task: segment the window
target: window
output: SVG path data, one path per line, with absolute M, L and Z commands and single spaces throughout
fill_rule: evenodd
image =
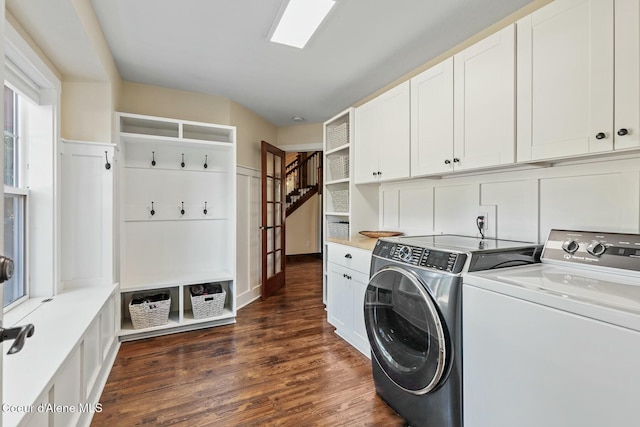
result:
M 27 190 L 21 187 L 21 174 L 23 167 L 21 163 L 21 153 L 25 151 L 19 134 L 20 124 L 20 108 L 21 96 L 11 88 L 5 85 L 4 94 L 5 109 L 4 138 L 5 143 L 4 150 L 5 157 L 4 172 L 4 242 L 3 255 L 14 260 L 14 274 L 12 278 L 4 283 L 4 294 L 3 307 L 8 307 L 28 297 L 27 281 L 25 277 L 26 253 L 25 247 L 26 233 L 26 220 Z

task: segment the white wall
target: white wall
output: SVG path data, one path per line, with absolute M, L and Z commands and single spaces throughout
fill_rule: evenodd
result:
M 321 201 L 320 196 L 314 195 L 290 215 L 286 218 L 286 240 L 285 247 L 287 255 L 313 254 L 322 252 L 321 247 L 320 231 L 321 225 Z
M 548 167 L 523 166 L 523 169 L 464 176 L 444 177 L 438 180 L 416 180 L 380 186 L 380 204 L 379 225 L 381 229 L 402 231 L 408 234 L 453 233 L 477 235 L 475 219 L 479 213 L 488 214 L 487 237 L 544 242 L 551 228 L 640 233 L 640 154 L 630 154 L 607 160 L 588 160 L 569 162 Z

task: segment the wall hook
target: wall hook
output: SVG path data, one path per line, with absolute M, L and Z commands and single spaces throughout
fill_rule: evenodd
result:
M 151 164 L 152 166 L 156 166 L 155 153 L 155 151 L 152 151 L 152 159 Z
M 208 167 L 208 155 L 205 155 L 205 157 L 204 168 L 207 169 Z
M 207 203 L 205 200 L 204 205 L 204 209 L 203 211 L 204 215 L 207 215 L 208 212 L 207 207 Z M 206 164 L 205 165 L 206 167 Z
M 150 213 L 152 216 L 155 215 L 154 204 L 153 200 L 151 203 L 151 209 Z
M 105 151 L 105 157 L 106 161 L 105 165 L 105 169 L 108 170 L 111 168 L 111 165 L 108 160 L 108 153 L 109 152 Z
M 184 155 L 182 152 L 182 158 L 181 167 L 184 168 L 185 166 Z
M 180 209 L 181 215 L 183 215 L 185 214 L 184 206 L 184 202 L 181 202 L 181 211 Z

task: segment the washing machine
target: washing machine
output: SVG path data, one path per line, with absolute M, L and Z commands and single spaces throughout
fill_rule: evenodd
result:
M 504 270 L 473 273 L 465 276 L 463 288 L 463 341 L 464 355 L 463 400 L 465 427 L 568 427 L 639 426 L 638 407 L 640 389 L 640 235 L 552 229 L 545 244 L 541 264 Z
M 466 272 L 539 263 L 542 246 L 531 243 L 453 235 L 433 235 L 429 236 L 399 237 L 379 239 L 373 251 L 369 283 L 365 294 L 364 309 L 366 330 L 371 347 L 373 378 L 378 395 L 412 427 L 460 427 L 462 423 L 462 404 L 461 295 L 462 277 Z

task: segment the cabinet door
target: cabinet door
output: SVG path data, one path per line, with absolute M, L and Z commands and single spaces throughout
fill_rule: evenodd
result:
M 351 158 L 354 162 L 354 182 L 357 184 L 378 182 L 378 160 L 379 126 L 382 119 L 382 113 L 377 106 L 377 98 L 355 109 L 355 125 L 354 152 Z
M 453 167 L 452 159 L 453 151 L 454 107 L 453 88 L 453 59 L 452 57 L 411 79 L 411 147 L 410 151 L 411 167 L 411 175 L 415 177 L 424 175 L 451 171 Z
M 62 188 L 61 221 L 62 272 L 61 272 L 63 287 L 113 284 L 113 187 L 115 168 L 113 157 L 114 147 L 88 143 L 64 143 L 62 178 L 63 182 Z M 106 168 L 107 160 L 111 167 Z
M 557 0 L 519 21 L 517 27 L 517 58 L 518 162 L 612 150 L 613 106 L 613 0 Z
M 410 163 L 409 159 L 410 145 L 410 83 L 407 81 L 375 98 L 355 110 L 355 183 L 358 184 L 405 178 L 410 176 Z
M 407 81 L 380 96 L 378 105 L 381 119 L 378 124 L 379 181 L 385 181 L 410 177 L 410 82 Z
M 338 332 L 349 334 L 353 327 L 352 306 L 352 292 L 350 283 L 347 278 L 349 270 L 332 263 L 328 263 L 327 267 L 328 271 L 327 293 L 328 293 L 327 299 L 328 321 L 337 328 Z
M 640 3 L 636 0 L 617 0 L 615 4 L 615 110 L 614 127 L 615 149 L 635 148 L 640 146 L 640 50 L 639 46 L 640 34 Z M 621 131 L 624 128 L 627 132 Z
M 455 93 L 454 140 L 454 169 L 461 170 L 513 163 L 515 159 L 515 26 L 512 25 L 464 50 L 454 57 Z

